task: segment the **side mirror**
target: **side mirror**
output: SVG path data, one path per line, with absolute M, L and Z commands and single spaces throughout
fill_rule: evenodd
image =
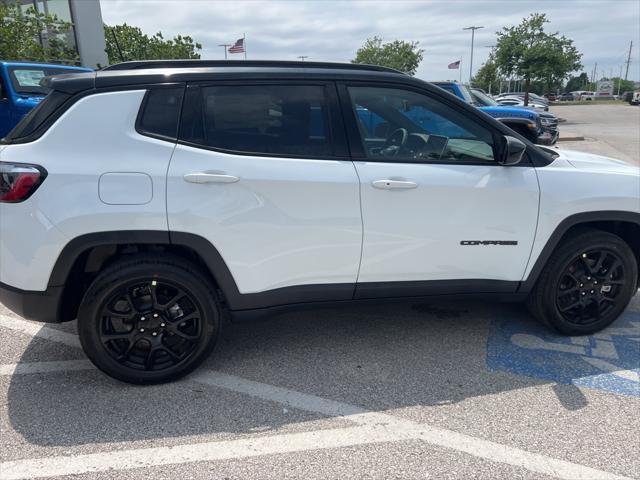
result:
M 500 158 L 498 163 L 504 166 L 510 166 L 518 164 L 521 160 L 526 150 L 526 145 L 520 140 L 514 137 L 505 135 L 503 138 L 503 144 Z

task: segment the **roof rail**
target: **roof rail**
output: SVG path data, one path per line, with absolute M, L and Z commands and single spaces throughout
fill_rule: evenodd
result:
M 365 64 L 343 63 L 300 61 L 264 60 L 146 60 L 144 61 L 132 61 L 120 63 L 108 66 L 101 71 L 129 70 L 144 69 L 167 68 L 197 68 L 220 67 L 264 67 L 287 68 L 312 68 L 335 69 L 363 70 L 396 73 L 404 73 L 397 70 L 386 67 Z

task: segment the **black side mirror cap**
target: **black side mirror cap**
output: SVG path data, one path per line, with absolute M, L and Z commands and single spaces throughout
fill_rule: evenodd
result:
M 522 159 L 527 148 L 525 143 L 514 137 L 506 135 L 503 138 L 503 143 L 500 158 L 498 162 L 500 165 L 507 166 L 517 165 Z

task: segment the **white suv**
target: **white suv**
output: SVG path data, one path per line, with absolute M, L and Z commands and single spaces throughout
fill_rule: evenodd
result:
M 123 63 L 95 73 L 64 75 L 44 80 L 52 93 L 0 145 L 0 301 L 24 317 L 53 323 L 78 318 L 79 337 L 88 357 L 108 375 L 133 383 L 155 383 L 177 378 L 194 369 L 213 348 L 223 317 L 244 319 L 301 304 L 427 297 L 440 294 L 527 301 L 535 316 L 563 334 L 591 334 L 615 321 L 637 290 L 640 249 L 640 179 L 638 168 L 605 157 L 537 148 L 494 119 L 437 87 L 388 69 L 359 65 L 282 62 L 176 62 Z

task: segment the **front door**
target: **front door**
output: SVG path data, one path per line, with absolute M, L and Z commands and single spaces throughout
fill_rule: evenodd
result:
M 351 150 L 361 151 L 361 158 L 354 158 L 360 180 L 364 234 L 362 259 L 358 281 L 357 296 L 361 298 L 394 295 L 412 295 L 456 291 L 512 292 L 523 277 L 532 246 L 537 222 L 539 189 L 534 167 L 525 163 L 519 166 L 505 167 L 495 162 L 493 144 L 496 137 L 490 126 L 434 96 L 418 91 L 396 87 L 353 85 L 341 89 L 348 102 L 347 117 L 357 124 L 361 144 Z

